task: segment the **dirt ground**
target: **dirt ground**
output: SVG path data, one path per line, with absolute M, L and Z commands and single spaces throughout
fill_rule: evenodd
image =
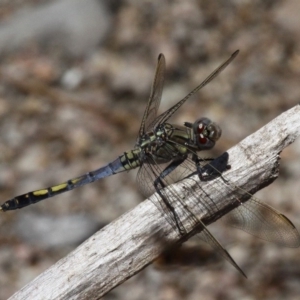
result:
M 209 155 L 217 156 L 286 110 L 300 102 L 300 3 L 295 0 L 279 1 L 129 1 L 69 0 L 57 1 L 25 0 L 1 1 L 0 5 L 0 195 L 1 203 L 17 195 L 56 184 L 98 168 L 134 146 L 141 119 L 149 94 L 159 53 L 164 53 L 167 61 L 166 81 L 160 111 L 164 111 L 187 94 L 236 49 L 240 50 L 239 55 L 221 75 L 186 103 L 171 121 L 180 124 L 204 116 L 211 118 L 221 126 L 223 133 L 220 141 Z M 120 174 L 17 211 L 0 214 L 0 300 L 6 299 L 71 251 L 94 232 L 135 206 L 143 200 L 136 187 L 136 170 L 126 174 Z M 221 226 L 217 222 L 211 226 L 213 231 L 248 275 L 247 281 L 230 265 L 209 250 L 204 254 L 213 256 L 212 261 L 187 268 L 169 268 L 158 270 L 150 266 L 106 295 L 105 299 L 300 299 L 300 249 L 288 249 L 258 239 L 243 232 Z M 257 197 L 284 213 L 300 230 L 300 140 L 282 152 L 280 176 L 273 184 L 258 193 Z

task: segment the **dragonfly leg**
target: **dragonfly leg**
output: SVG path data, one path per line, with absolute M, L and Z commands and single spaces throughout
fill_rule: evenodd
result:
M 208 181 L 208 180 L 216 178 L 216 176 L 220 176 L 224 171 L 230 169 L 231 167 L 226 161 L 226 166 L 224 166 L 224 164 L 221 166 L 215 167 L 217 166 L 212 166 L 211 164 L 207 164 L 203 166 L 201 166 L 201 162 L 206 162 L 215 160 L 212 158 L 208 158 L 204 159 L 200 158 L 195 154 L 193 154 L 192 159 L 194 161 L 197 171 L 199 178 L 202 181 Z
M 203 159 L 199 158 L 196 154 L 193 154 L 192 159 L 194 161 L 197 171 L 198 176 L 201 181 L 205 181 L 208 180 L 209 176 L 209 175 L 203 168 L 200 163 L 207 160 L 211 161 L 214 159 Z
M 171 162 L 160 174 L 155 180 L 154 182 L 154 186 L 156 191 L 162 199 L 168 210 L 171 211 L 174 221 L 175 219 L 176 226 L 178 229 L 181 235 L 184 235 L 186 232 L 176 212 L 174 207 L 163 193 L 162 190 L 169 185 L 164 182 L 164 178 L 167 176 L 179 166 L 185 159 L 185 156 L 184 158 Z

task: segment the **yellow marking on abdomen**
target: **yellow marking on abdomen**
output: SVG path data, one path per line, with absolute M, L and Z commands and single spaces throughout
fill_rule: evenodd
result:
M 32 192 L 34 196 L 42 196 L 46 194 L 48 194 L 48 189 L 43 189 L 41 190 L 37 190 L 33 192 Z M 26 195 L 27 197 L 30 195 Z
M 56 192 L 64 189 L 69 185 L 66 183 L 61 183 L 63 184 L 58 184 L 60 185 L 53 186 L 50 188 L 52 192 Z
M 69 185 L 67 183 L 63 183 L 55 186 L 49 187 L 51 188 L 39 190 L 32 192 L 34 196 L 43 196 L 49 193 L 49 191 L 54 193 L 62 190 L 67 189 L 65 188 Z
M 80 181 L 83 177 L 78 177 L 80 178 L 74 178 L 76 179 L 68 180 L 73 184 L 75 184 Z

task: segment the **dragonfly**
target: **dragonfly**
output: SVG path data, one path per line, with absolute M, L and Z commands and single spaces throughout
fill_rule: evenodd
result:
M 186 122 L 182 125 L 167 123 L 171 116 L 192 96 L 219 75 L 235 58 L 239 54 L 238 49 L 224 62 L 218 67 L 199 85 L 186 96 L 162 114 L 158 115 L 163 89 L 166 64 L 164 54 L 159 54 L 157 65 L 149 99 L 142 119 L 135 146 L 132 150 L 126 152 L 113 161 L 102 167 L 83 175 L 53 186 L 29 192 L 15 197 L 5 202 L 0 206 L 0 210 L 4 212 L 22 208 L 109 176 L 134 169 L 139 168 L 137 176 L 137 185 L 145 198 L 156 192 L 160 204 L 169 222 L 183 235 L 188 232 L 183 225 L 166 190 L 170 192 L 181 204 L 183 200 L 169 184 L 179 181 L 188 175 L 196 172 L 201 180 L 205 180 L 205 174 L 204 169 L 211 161 L 201 158 L 199 151 L 212 149 L 221 136 L 222 131 L 219 125 L 205 117 L 198 118 L 194 123 Z M 298 247 L 300 243 L 300 237 L 298 231 L 289 219 L 271 207 L 252 196 L 248 201 L 235 208 L 227 215 L 232 225 L 260 238 L 290 247 Z M 242 275 L 246 276 L 242 270 L 226 250 L 210 232 L 203 222 L 189 211 L 190 220 L 202 229 L 197 235 L 209 244 L 238 270 Z M 209 203 L 210 199 L 200 199 L 208 205 L 214 205 Z M 181 209 L 185 209 L 184 202 Z

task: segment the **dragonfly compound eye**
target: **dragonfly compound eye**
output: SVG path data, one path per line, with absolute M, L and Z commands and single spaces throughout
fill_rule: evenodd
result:
M 199 135 L 199 140 L 200 144 L 205 145 L 208 141 L 208 139 L 202 134 Z
M 221 128 L 216 124 L 209 119 L 207 118 L 200 118 L 194 122 L 193 127 L 194 133 L 196 137 L 196 141 L 198 146 L 200 150 L 210 149 L 214 147 L 216 141 L 220 138 L 221 134 Z
M 221 128 L 215 123 L 212 122 L 208 127 L 207 125 L 207 130 L 209 139 L 214 140 L 212 141 L 217 141 L 221 136 L 222 132 Z

